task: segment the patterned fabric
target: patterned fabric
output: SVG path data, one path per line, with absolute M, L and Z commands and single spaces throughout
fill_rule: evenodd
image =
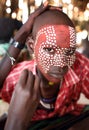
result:
M 47 118 L 52 117 L 58 115 L 63 115 L 69 113 L 77 115 L 79 115 L 82 111 L 84 107 L 84 105 L 82 104 L 78 104 L 77 102 L 79 98 L 81 93 L 83 93 L 89 100 L 89 60 L 87 58 L 80 54 L 76 52 L 76 60 L 73 66 L 69 70 L 67 74 L 65 75 L 64 80 L 64 81 L 61 88 L 60 89 L 55 103 L 55 107 L 53 111 L 51 112 L 45 111 L 47 110 L 37 109 L 33 117 L 33 120 L 38 120 Z M 6 80 L 3 87 L 2 92 L 1 90 L 2 97 L 5 101 L 10 102 L 11 97 L 15 86 L 22 71 L 23 70 L 27 68 L 33 72 L 34 74 L 35 72 L 35 70 L 34 61 L 25 61 L 22 63 L 20 63 L 13 67 L 12 70 L 6 79 Z
M 87 107 L 86 105 L 82 113 L 82 114 L 76 117 L 75 115 L 67 114 L 63 116 L 49 118 L 47 119 L 36 121 L 31 121 L 36 123 L 32 123 L 32 124 L 29 128 L 28 130 L 61 130 L 59 129 L 64 130 L 66 130 L 78 122 L 79 122 L 88 117 L 89 115 L 89 104 Z
M 6 101 L 6 102 L 10 102 L 13 91 L 16 84 L 22 71 L 25 69 L 31 70 L 35 75 L 35 70 L 33 69 L 35 69 L 34 65 L 35 65 L 33 60 L 31 61 L 26 61 L 16 64 L 18 65 L 13 66 L 13 67 L 10 73 L 6 79 L 2 90 L 1 93 L 2 99 Z

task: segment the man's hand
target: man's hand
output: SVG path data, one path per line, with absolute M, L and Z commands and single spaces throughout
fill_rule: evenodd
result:
M 5 128 L 5 130 L 26 130 L 29 125 L 29 124 L 36 109 L 39 103 L 40 97 L 40 78 L 38 76 L 34 76 L 31 71 L 30 73 L 28 70 L 24 70 L 22 73 L 20 78 L 13 93 L 13 94 L 10 105 L 8 116 L 7 122 Z
M 47 1 L 37 9 L 36 10 L 36 11 L 31 14 L 30 15 L 27 21 L 16 34 L 14 38 L 15 40 L 19 42 L 24 44 L 26 40 L 26 39 L 29 35 L 31 33 L 34 22 L 35 18 L 43 12 L 48 8 L 48 2 Z

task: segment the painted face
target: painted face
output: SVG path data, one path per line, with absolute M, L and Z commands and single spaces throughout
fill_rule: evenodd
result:
M 34 51 L 35 53 L 36 62 L 39 69 L 46 78 L 47 79 L 50 81 L 54 82 L 58 82 L 66 73 L 68 71 L 68 67 L 71 67 L 73 64 L 75 60 L 75 54 L 74 54 L 76 46 L 75 45 L 75 38 L 76 40 L 75 32 L 74 28 L 69 26 L 63 25 L 47 25 L 43 27 L 42 27 L 37 34 L 36 38 Z

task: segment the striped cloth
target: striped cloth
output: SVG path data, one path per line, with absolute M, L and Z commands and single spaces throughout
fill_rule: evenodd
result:
M 61 116 L 66 114 L 69 113 L 73 114 L 78 115 L 81 113 L 83 108 L 84 108 L 84 104 L 81 104 L 77 103 L 77 102 L 79 98 L 81 93 L 83 93 L 89 100 L 89 60 L 85 57 L 79 53 L 77 51 L 76 53 L 76 60 L 73 66 L 69 70 L 65 76 L 63 81 L 62 86 L 59 91 L 55 104 L 54 103 L 55 107 L 54 110 L 51 112 L 49 112 L 45 110 L 41 109 L 36 109 L 38 110 L 34 113 L 33 120 L 39 120 L 56 116 L 57 115 L 61 115 Z M 35 73 L 35 69 L 34 62 L 33 60 L 31 61 L 25 61 L 16 65 L 12 68 L 12 70 L 6 79 L 3 88 L 1 92 L 2 98 L 2 99 L 8 102 L 10 102 L 13 91 L 15 86 L 22 71 L 27 68 L 28 69 Z

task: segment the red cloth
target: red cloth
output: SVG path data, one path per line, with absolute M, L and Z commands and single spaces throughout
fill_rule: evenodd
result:
M 88 59 L 82 55 L 78 53 L 76 53 L 76 60 L 72 68 L 71 67 L 66 75 L 65 74 L 64 80 L 62 86 L 59 91 L 56 102 L 55 103 L 55 107 L 53 112 L 48 113 L 47 111 L 43 110 L 37 110 L 34 115 L 33 118 L 35 120 L 37 120 L 51 117 L 60 114 L 58 115 L 63 115 L 67 113 L 71 113 L 76 115 L 80 114 L 84 106 L 83 104 L 78 104 L 77 102 L 79 98 L 81 93 L 83 93 L 88 99 L 89 97 L 89 59 Z M 2 98 L 3 99 L 8 102 L 10 102 L 11 98 L 15 85 L 17 82 L 20 75 L 22 71 L 23 70 L 27 68 L 33 72 L 35 72 L 34 61 L 25 61 L 23 62 L 18 64 L 12 68 L 12 70 L 6 79 L 2 90 L 1 92 Z

